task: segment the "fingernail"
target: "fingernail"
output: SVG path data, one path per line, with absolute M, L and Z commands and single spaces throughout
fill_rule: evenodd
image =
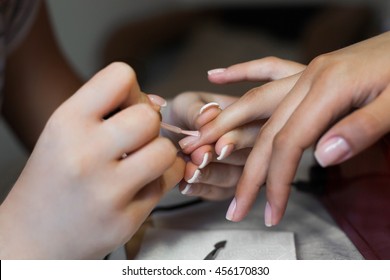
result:
M 191 184 L 187 184 L 186 187 L 180 192 L 184 195 L 188 195 L 192 193 L 192 191 Z
M 167 105 L 167 101 L 163 98 L 160 96 L 152 94 L 149 94 L 147 95 L 150 101 L 155 104 L 161 107 L 166 107 Z
M 218 161 L 222 160 L 228 156 L 233 151 L 234 147 L 234 145 L 230 144 L 226 145 L 222 148 L 220 155 L 217 158 Z
M 190 184 L 197 182 L 197 180 L 201 173 L 199 169 L 197 169 L 194 173 L 192 177 L 193 178 L 190 178 L 187 182 Z
M 215 107 L 220 108 L 220 105 L 216 102 L 211 102 L 209 103 L 208 103 L 201 107 L 200 112 L 199 110 L 199 115 L 203 113 L 206 110 L 211 107 Z
M 199 137 L 193 136 L 190 136 L 186 137 L 180 140 L 178 143 L 181 148 L 184 149 L 188 146 L 192 144 L 193 144 L 199 140 Z
M 226 219 L 230 221 L 233 221 L 234 215 L 236 208 L 236 198 L 233 198 L 233 199 L 230 204 L 226 214 Z
M 199 165 L 198 169 L 201 169 L 205 167 L 209 163 L 209 159 L 211 155 L 210 153 L 205 153 L 203 159 L 202 163 Z
M 208 71 L 208 73 L 207 71 L 208 75 L 213 75 L 222 73 L 226 71 L 226 68 L 216 68 L 218 69 L 213 69 Z
M 344 138 L 340 137 L 333 137 L 328 140 L 317 147 L 314 154 L 316 159 L 321 166 L 324 167 L 334 164 L 340 163 L 350 157 L 352 154 L 351 148 Z
M 273 223 L 272 225 L 272 210 L 270 205 L 269 202 L 267 202 L 265 208 L 265 213 L 264 217 L 265 221 L 265 226 L 270 227 L 272 227 Z

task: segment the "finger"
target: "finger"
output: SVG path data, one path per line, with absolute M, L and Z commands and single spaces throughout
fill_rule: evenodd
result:
M 221 153 L 222 157 L 217 155 L 212 145 L 205 145 L 200 147 L 191 153 L 191 159 L 192 163 L 196 165 L 198 169 L 202 169 L 212 162 L 216 162 L 221 163 L 233 165 L 242 166 L 244 165 L 251 150 L 251 148 L 246 148 L 235 150 L 230 151 L 230 147 L 224 150 L 226 151 Z M 233 146 L 232 149 L 236 149 Z
M 78 106 L 73 104 L 74 111 L 76 115 L 81 114 L 87 116 L 91 115 L 95 116 L 98 121 L 124 104 L 136 104 L 135 100 L 147 99 L 147 97 L 141 94 L 135 75 L 134 70 L 126 64 L 117 62 L 111 64 L 99 72 L 78 90 L 76 94 L 69 99 L 69 102 L 78 104 Z
M 105 131 L 101 134 L 105 136 L 101 139 L 97 139 L 97 141 L 104 141 L 107 151 L 111 151 L 111 155 L 118 159 L 125 153 L 130 153 L 138 149 L 158 136 L 160 127 L 160 120 L 158 115 L 149 105 L 143 104 L 139 104 L 127 108 L 119 112 L 110 118 L 104 121 L 102 128 Z
M 192 196 L 201 197 L 202 199 L 215 201 L 224 200 L 232 197 L 234 193 L 236 187 L 226 188 L 211 185 L 199 183 L 195 184 L 191 184 L 181 183 L 179 189 L 184 195 L 188 196 Z
M 121 192 L 126 191 L 125 197 L 132 197 L 144 186 L 161 176 L 176 160 L 177 150 L 169 140 L 165 138 L 156 138 L 150 142 L 150 143 L 135 151 L 117 164 L 117 170 L 118 178 L 122 183 L 123 189 L 117 190 Z M 129 186 L 133 186 L 130 189 Z
M 236 102 L 232 104 L 221 112 L 214 120 L 200 128 L 201 136 L 199 137 L 187 137 L 178 142 L 184 152 L 189 154 L 195 149 L 202 145 L 216 142 L 222 135 L 240 126 L 255 120 L 263 119 L 267 119 L 292 88 L 298 79 L 300 74 L 298 74 L 293 76 L 266 84 L 262 86 L 249 91 Z M 246 111 L 242 111 L 244 107 Z M 258 104 L 261 104 L 260 108 Z
M 357 110 L 341 120 L 330 129 L 319 141 L 315 152 L 315 156 L 319 164 L 324 167 L 341 163 L 357 154 L 372 145 L 383 136 L 389 132 L 390 128 L 389 108 L 390 102 L 390 87 L 387 87 L 377 98 L 363 108 Z
M 231 187 L 236 185 L 242 172 L 242 166 L 237 166 L 226 164 L 216 163 L 212 163 L 200 170 L 197 166 L 190 162 L 186 163 L 186 168 L 184 176 L 184 180 L 189 184 L 202 183 L 216 186 L 221 187 Z
M 354 105 L 351 101 L 354 94 L 355 94 L 349 85 L 340 85 L 336 79 L 330 79 L 334 82 L 330 83 L 328 77 L 324 75 L 323 77 L 319 77 L 312 85 L 309 91 L 297 91 L 298 95 L 306 95 L 299 105 L 294 107 L 296 109 L 287 120 L 284 125 L 274 137 L 267 181 L 267 195 L 268 205 L 265 215 L 267 225 L 276 225 L 281 219 L 284 214 L 286 208 L 289 195 L 291 182 L 293 181 L 303 151 L 315 143 L 322 133 L 340 116 L 351 110 Z
M 305 66 L 299 63 L 274 57 L 266 57 L 266 58 L 238 64 L 229 67 L 225 69 L 223 68 L 211 70 L 208 73 L 208 78 L 211 82 L 219 84 L 231 83 L 243 81 L 252 81 L 256 82 L 276 80 L 296 74 L 304 70 Z
M 251 147 L 253 147 L 257 136 L 261 127 L 265 123 L 265 119 L 260 121 L 254 121 L 248 124 L 239 127 L 225 134 L 219 138 L 215 145 L 215 150 L 218 155 L 218 161 L 228 157 L 233 151 Z
M 130 199 L 129 206 L 136 201 L 141 201 L 144 205 L 151 210 L 160 199 L 165 194 L 177 185 L 178 185 L 183 178 L 184 170 L 185 166 L 185 162 L 182 157 L 177 156 L 174 162 L 164 173 L 161 177 L 143 187 L 135 196 Z
M 164 119 L 168 122 L 184 128 L 193 129 L 197 129 L 206 123 L 214 119 L 220 112 L 224 108 L 238 99 L 235 97 L 228 97 L 220 95 L 201 92 L 187 92 L 181 94 L 173 100 L 171 105 L 172 111 L 170 115 L 164 114 Z
M 280 131 L 292 114 L 302 101 L 309 89 L 307 82 L 298 82 L 287 96 L 283 100 L 267 122 L 261 129 L 254 146 L 248 158 L 244 168 L 243 173 L 238 183 L 235 197 L 230 206 L 227 214 L 227 218 L 232 221 L 241 221 L 249 212 L 256 199 L 259 191 L 264 184 L 268 174 L 271 158 L 275 149 L 273 146 L 275 136 Z M 287 164 L 283 161 L 278 163 L 283 167 Z

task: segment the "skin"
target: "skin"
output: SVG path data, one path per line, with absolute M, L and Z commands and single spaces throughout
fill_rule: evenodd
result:
M 230 219 L 238 222 L 247 215 L 261 186 L 266 183 L 267 204 L 265 217 L 268 226 L 279 224 L 285 211 L 292 182 L 303 151 L 312 145 L 316 145 L 315 155 L 319 163 L 324 166 L 338 164 L 354 156 L 374 143 L 390 130 L 389 106 L 390 100 L 390 92 L 389 87 L 390 75 L 388 50 L 390 46 L 390 33 L 385 33 L 370 39 L 337 51 L 319 56 L 309 63 L 307 67 L 290 62 L 272 58 L 236 65 L 209 77 L 212 82 L 224 83 L 267 78 L 278 79 L 244 95 L 241 99 L 225 110 L 216 118 L 201 128 L 201 137 L 186 146 L 185 151 L 189 153 L 207 143 L 213 143 L 229 131 L 254 120 L 269 118 L 261 129 L 238 184 Z M 329 144 L 333 143 L 341 139 L 341 144 L 329 149 Z M 287 73 L 287 76 L 274 74 Z
M 199 147 L 192 152 L 187 159 L 186 168 L 183 179 L 179 186 L 179 189 L 184 195 L 200 197 L 207 200 L 222 200 L 230 198 L 234 195 L 239 178 L 252 146 L 253 142 L 251 135 L 258 133 L 259 127 L 259 122 L 254 122 L 245 126 L 235 129 L 223 136 L 217 144 L 207 144 Z M 186 129 L 197 130 L 217 117 L 222 111 L 222 109 L 227 107 L 238 100 L 238 98 L 224 95 L 201 92 L 186 92 L 179 95 L 170 102 L 168 102 L 168 108 L 162 110 L 163 114 L 163 119 L 167 122 Z M 166 136 L 174 140 L 184 151 L 186 144 L 180 136 L 167 133 Z M 225 145 L 234 145 L 234 150 L 230 148 L 225 158 L 218 158 L 221 151 Z M 196 172 L 200 173 L 194 182 L 189 183 L 194 176 Z M 206 153 L 209 159 L 203 164 Z M 210 108 L 207 104 L 213 104 Z
M 159 137 L 160 123 L 160 104 L 153 104 L 153 100 L 141 91 L 133 69 L 122 63 L 115 63 L 102 70 L 84 85 L 71 69 L 62 55 L 54 38 L 44 3 L 43 2 L 36 20 L 26 38 L 7 58 L 6 77 L 2 114 L 22 142 L 32 153 L 22 173 L 4 202 L 0 206 L 0 259 L 80 259 L 101 258 L 130 239 L 162 196 L 187 175 L 185 160 L 177 156 L 177 148 L 167 138 Z M 171 102 L 164 112 L 171 116 L 168 120 L 173 124 L 179 124 L 184 128 L 195 129 L 214 118 L 221 110 L 209 110 L 199 116 L 198 110 L 207 102 L 218 101 L 224 106 L 233 102 L 231 98 L 210 94 L 205 100 L 203 94 L 184 93 Z M 202 184 L 198 183 L 199 196 L 210 199 L 221 199 L 234 193 L 235 182 L 240 176 L 236 171 L 228 186 L 219 186 L 217 176 L 203 177 Z M 243 154 L 237 161 L 218 162 L 241 171 L 244 161 Z M 200 150 L 191 157 L 196 165 L 202 156 Z M 207 167 L 211 174 L 217 174 L 218 167 L 211 164 Z M 183 101 L 193 114 L 188 114 L 181 105 Z M 220 191 L 200 192 L 204 185 L 209 189 Z M 169 135 L 174 142 L 180 140 L 174 135 Z
M 61 106 L 57 109 L 49 120 L 25 168 L 1 207 L 0 216 L 2 248 L 1 252 L 2 258 L 32 258 L 37 259 L 100 258 L 128 240 L 143 222 L 160 198 L 181 179 L 184 171 L 184 162 L 177 154 L 177 150 L 168 139 L 159 137 L 159 115 L 150 105 L 138 102 L 124 106 L 129 100 L 143 100 L 133 70 L 125 64 L 115 62 L 97 74 Z M 109 118 L 104 118 L 111 112 L 122 105 L 124 108 Z M 146 164 L 150 165 L 148 169 L 142 168 Z M 123 159 L 124 152 L 130 155 Z

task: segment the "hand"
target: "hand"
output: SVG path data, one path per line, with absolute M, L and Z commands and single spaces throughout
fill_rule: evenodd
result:
M 256 81 L 272 80 L 272 82 L 265 84 L 246 93 L 243 97 L 220 113 L 219 116 L 201 128 L 201 138 L 188 137 L 183 140 L 185 143 L 184 151 L 189 153 L 206 143 L 212 143 L 216 141 L 221 141 L 227 134 L 241 126 L 258 121 L 260 125 L 266 124 L 262 126 L 259 134 L 251 134 L 253 149 L 249 156 L 244 168 L 242 176 L 238 182 L 236 195 L 232 202 L 227 214 L 229 220 L 237 221 L 243 218 L 254 202 L 260 188 L 263 183 L 258 178 L 264 179 L 267 175 L 270 153 L 270 149 L 264 149 L 262 145 L 269 145 L 261 139 L 267 129 L 268 123 L 273 117 L 269 121 L 268 119 L 293 87 L 299 78 L 306 66 L 300 64 L 271 57 L 254 61 L 235 65 L 228 68 L 212 72 L 208 79 L 214 82 L 222 83 L 235 82 L 243 80 Z
M 247 214 L 254 200 L 248 196 L 253 195 L 262 184 L 267 181 L 267 202 L 265 215 L 266 225 L 276 225 L 280 221 L 286 208 L 291 183 L 303 151 L 315 143 L 319 139 L 316 148 L 315 155 L 318 161 L 322 166 L 326 166 L 340 163 L 352 157 L 375 142 L 389 131 L 390 127 L 389 107 L 390 99 L 389 87 L 390 75 L 388 50 L 390 46 L 390 32 L 378 36 L 332 53 L 320 56 L 313 60 L 305 70 L 298 76 L 298 80 L 288 95 L 279 105 L 260 133 L 252 153 L 249 157 L 237 190 L 235 211 L 232 211 L 232 220 L 240 220 Z M 263 116 L 263 108 L 251 116 L 251 119 Z M 255 170 L 262 170 L 257 175 Z M 244 191 L 245 188 L 253 191 Z
M 170 141 L 164 138 L 158 137 L 160 125 L 159 114 L 148 104 L 148 98 L 140 91 L 133 70 L 125 64 L 114 63 L 97 74 L 59 108 L 49 120 L 23 172 L 0 209 L 0 253 L 3 258 L 71 259 L 92 258 L 101 258 L 129 240 L 148 215 L 161 196 L 182 179 L 184 171 L 184 161 L 177 157 L 177 151 Z M 110 117 L 106 117 L 118 108 L 121 109 Z
M 214 147 L 214 143 L 202 146 L 190 154 L 186 167 L 184 179 L 180 184 L 179 189 L 184 195 L 201 197 L 210 200 L 221 200 L 231 197 L 234 193 L 236 185 L 242 171 L 243 166 L 249 153 L 250 149 L 246 149 L 247 141 L 235 141 L 241 131 L 237 130 L 228 135 Z M 164 121 L 185 129 L 196 130 L 213 119 L 220 113 L 222 108 L 225 108 L 237 100 L 237 98 L 233 97 L 201 92 L 187 92 L 179 95 L 169 103 L 167 108 L 162 109 Z M 235 152 L 228 158 L 216 157 L 215 148 L 219 153 L 224 145 L 235 143 Z M 179 135 L 163 131 L 168 136 L 175 141 L 181 143 Z M 256 125 L 255 130 L 259 130 Z

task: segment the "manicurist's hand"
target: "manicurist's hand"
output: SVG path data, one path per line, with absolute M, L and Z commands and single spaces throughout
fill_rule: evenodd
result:
M 168 139 L 159 137 L 160 119 L 158 112 L 150 104 L 148 97 L 140 91 L 134 72 L 128 65 L 114 62 L 96 75 L 55 111 L 49 120 L 25 168 L 5 201 L 0 207 L 0 254 L 2 259 L 7 258 L 68 259 L 101 258 L 130 239 L 161 197 L 165 193 L 183 178 L 185 162 L 177 156 L 177 150 Z

